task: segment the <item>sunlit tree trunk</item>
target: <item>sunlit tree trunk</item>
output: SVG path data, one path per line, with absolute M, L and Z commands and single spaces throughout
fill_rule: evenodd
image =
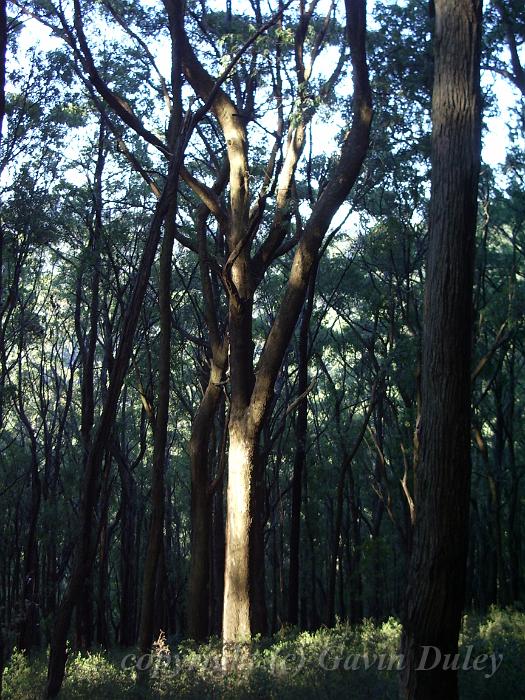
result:
M 251 639 L 250 612 L 249 571 L 250 546 L 249 548 L 251 479 L 255 467 L 256 451 L 256 437 L 245 422 L 232 416 L 229 432 L 228 482 L 227 495 L 226 540 L 223 629 L 223 640 L 226 646 L 230 644 L 246 642 Z

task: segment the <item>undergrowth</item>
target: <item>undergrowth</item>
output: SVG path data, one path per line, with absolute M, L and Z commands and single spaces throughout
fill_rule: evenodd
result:
M 340 624 L 332 629 L 322 628 L 314 632 L 300 632 L 293 628 L 284 628 L 272 638 L 256 638 L 248 654 L 240 649 L 233 672 L 225 674 L 221 668 L 221 643 L 215 638 L 202 646 L 189 641 L 169 644 L 161 634 L 151 657 L 140 661 L 146 669 L 143 684 L 137 683 L 136 657 L 117 648 L 110 652 L 96 651 L 86 654 L 69 654 L 65 680 L 60 698 L 66 700 L 85 698 L 100 700 L 181 698 L 242 700 L 252 698 L 287 700 L 308 698 L 397 699 L 400 659 L 398 655 L 401 628 L 398 621 L 392 618 L 380 625 L 367 620 L 358 626 Z M 492 608 L 487 616 L 468 615 L 464 618 L 460 640 L 459 671 L 461 698 L 465 700 L 505 700 L 523 697 L 525 686 L 525 613 Z M 5 700 L 40 700 L 46 678 L 46 657 L 44 653 L 28 659 L 15 649 L 4 672 L 3 687 Z M 429 665 L 435 659 L 433 651 L 429 651 Z

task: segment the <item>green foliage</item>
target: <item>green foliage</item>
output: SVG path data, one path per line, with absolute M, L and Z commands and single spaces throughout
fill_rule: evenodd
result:
M 128 693 L 133 690 L 132 680 L 117 666 L 101 652 L 95 652 L 86 655 L 78 654 L 72 657 L 67 666 L 67 674 L 62 693 L 65 698 L 71 699 L 93 697 L 110 700 L 114 697 L 116 690 L 123 697 L 129 697 Z
M 111 656 L 98 652 L 85 655 L 73 655 L 68 662 L 62 696 L 66 700 L 89 698 L 118 700 L 122 698 L 219 698 L 227 699 L 262 698 L 288 700 L 303 698 L 397 698 L 398 673 L 397 666 L 401 629 L 398 619 L 390 618 L 381 624 L 368 620 L 357 626 L 338 624 L 334 629 L 322 628 L 314 632 L 299 632 L 296 628 L 285 627 L 271 639 L 254 639 L 250 655 L 240 655 L 236 671 L 225 675 L 221 669 L 221 642 L 215 638 L 205 645 L 196 645 L 192 640 L 181 642 L 171 653 L 163 635 L 157 640 L 149 673 L 150 685 L 136 686 L 136 673 L 129 663 L 121 664 L 125 654 L 115 650 Z M 464 659 L 470 646 L 474 655 L 497 653 L 503 655 L 502 665 L 491 678 L 485 678 L 482 671 L 460 671 L 461 697 L 465 700 L 484 698 L 496 700 L 518 697 L 525 680 L 523 661 L 525 653 L 525 613 L 492 608 L 487 616 L 466 615 L 460 641 L 460 658 Z M 30 662 L 15 650 L 4 674 L 5 700 L 31 700 L 37 698 L 45 678 L 44 659 L 40 657 Z
M 460 674 L 460 690 L 462 697 L 492 700 L 521 697 L 525 686 L 523 658 L 525 660 L 525 613 L 509 609 L 499 609 L 493 606 L 486 617 L 476 616 L 466 616 L 459 644 L 464 648 L 469 644 L 473 645 L 477 653 L 495 653 L 503 655 L 502 667 L 491 678 L 485 679 L 482 674 L 472 672 Z
M 39 691 L 43 686 L 45 678 L 45 668 L 44 659 L 40 657 L 33 659 L 30 664 L 26 656 L 15 648 L 12 654 L 7 667 L 4 671 L 3 680 L 3 697 L 12 700 L 36 700 L 39 696 Z

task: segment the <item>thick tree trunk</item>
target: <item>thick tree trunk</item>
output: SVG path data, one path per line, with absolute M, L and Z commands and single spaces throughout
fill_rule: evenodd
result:
M 416 468 L 414 533 L 403 640 L 406 668 L 401 681 L 401 693 L 404 698 L 425 700 L 458 698 L 457 672 L 438 664 L 434 670 L 423 670 L 420 666 L 425 645 L 437 647 L 442 655 L 456 653 L 463 605 L 468 535 L 470 472 L 470 396 L 473 264 L 477 213 L 477 194 L 480 160 L 480 109 L 479 76 L 481 18 L 481 0 L 435 0 L 435 67 L 433 97 L 432 172 L 421 381 L 421 415 L 419 433 L 419 462 Z
M 191 518 L 192 528 L 191 551 L 191 565 L 189 578 L 188 621 L 188 634 L 190 638 L 200 641 L 204 640 L 210 632 L 209 607 L 210 537 L 211 507 L 211 495 L 209 491 L 209 457 L 210 435 L 212 431 L 214 419 L 222 396 L 222 388 L 221 384 L 226 357 L 222 356 L 222 366 L 218 366 L 212 361 L 210 376 L 203 398 L 193 421 L 189 448 L 191 471 Z
M 92 571 L 90 571 L 84 582 L 82 589 L 82 594 L 76 606 L 75 617 L 75 636 L 73 644 L 75 651 L 86 651 L 92 648 L 94 633 L 94 596 Z
M 232 645 L 249 642 L 251 635 L 250 612 L 249 569 L 250 502 L 251 498 L 252 475 L 255 468 L 256 446 L 256 436 L 249 431 L 245 421 L 232 415 L 230 419 L 229 441 L 226 534 L 225 573 L 224 592 L 223 629 L 224 654 L 223 663 L 228 669 L 231 658 Z

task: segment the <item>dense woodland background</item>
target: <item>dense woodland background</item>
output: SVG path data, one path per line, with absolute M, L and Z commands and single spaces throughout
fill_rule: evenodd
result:
M 0 319 L 0 621 L 6 654 L 15 646 L 26 653 L 47 647 L 69 582 L 78 574 L 80 583 L 69 611 L 72 649 L 149 646 L 162 629 L 169 639 L 220 637 L 223 631 L 227 465 L 234 421 L 243 421 L 236 396 L 253 390 L 256 366 L 276 317 L 298 242 L 308 229 L 322 192 L 329 190 L 356 99 L 356 57 L 350 53 L 343 2 L 186 2 L 182 39 L 182 4 L 105 0 L 95 3 L 15 0 L 6 4 L 5 97 L 1 146 Z M 253 468 L 250 551 L 251 633 L 272 634 L 288 623 L 309 631 L 341 621 L 403 617 L 414 512 L 413 473 L 417 461 L 421 349 L 430 185 L 433 2 L 376 2 L 368 7 L 367 56 L 374 113 L 366 158 L 349 196 L 344 195 L 309 271 L 305 299 L 261 422 Z M 524 65 L 525 17 L 520 0 L 485 1 L 481 64 L 484 119 L 499 118 L 507 127 L 498 165 L 481 165 L 474 279 L 470 528 L 465 602 L 468 609 L 484 613 L 492 605 L 521 607 L 525 602 L 524 552 L 525 246 Z M 220 97 L 236 108 L 234 123 L 248 141 L 249 186 L 244 233 L 234 239 L 233 147 L 212 102 Z M 227 342 L 246 321 L 234 303 L 251 315 L 246 354 L 235 357 Z M 249 295 L 243 298 L 241 263 L 250 268 Z M 150 277 L 139 262 L 150 246 L 153 265 Z M 498 112 L 501 93 L 513 103 L 509 111 Z M 122 368 L 122 389 L 115 394 L 111 382 Z M 143 275 L 145 299 L 137 304 L 137 286 Z M 225 69 L 224 82 L 210 89 Z

